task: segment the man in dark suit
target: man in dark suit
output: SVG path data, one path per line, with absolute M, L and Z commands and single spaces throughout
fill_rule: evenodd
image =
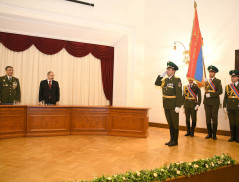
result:
M 46 80 L 42 80 L 40 84 L 39 95 L 39 100 L 40 104 L 53 105 L 58 105 L 59 103 L 60 94 L 59 91 L 59 85 L 57 81 L 54 81 L 54 73 L 51 71 L 50 70 L 47 74 L 47 78 Z
M 206 119 L 208 134 L 205 138 L 206 139 L 212 138 L 215 140 L 217 140 L 216 134 L 217 132 L 218 120 L 218 113 L 220 102 L 220 97 L 219 97 L 222 93 L 222 89 L 221 80 L 216 78 L 215 79 L 215 75 L 219 70 L 214 66 L 212 65 L 208 67 L 209 74 L 209 78 L 208 82 L 206 82 L 205 86 L 204 105 L 206 115 Z M 211 124 L 212 122 L 213 126 L 212 128 Z
M 0 104 L 15 104 L 20 103 L 21 99 L 21 95 L 19 79 L 15 77 L 13 77 L 13 68 L 12 66 L 8 66 L 5 68 L 6 74 L 7 75 L 0 77 Z

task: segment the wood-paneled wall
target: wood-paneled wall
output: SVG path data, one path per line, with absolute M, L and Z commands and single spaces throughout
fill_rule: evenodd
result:
M 0 111 L 1 115 L 0 120 L 0 138 L 6 138 L 24 136 L 45 136 L 87 134 L 115 135 L 120 136 L 143 137 L 147 137 L 148 133 L 148 108 L 113 107 L 109 107 L 75 106 L 22 106 L 18 105 L 18 106 L 13 105 L 11 106 L 0 106 Z

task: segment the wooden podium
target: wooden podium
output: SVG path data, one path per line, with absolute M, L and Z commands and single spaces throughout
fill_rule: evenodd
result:
M 68 135 L 89 134 L 122 136 L 139 137 L 147 137 L 148 133 L 148 108 L 115 107 L 105 106 L 38 106 L 16 105 L 0 105 L 0 138 L 6 138 L 26 136 L 30 137 L 35 136 L 47 136 Z

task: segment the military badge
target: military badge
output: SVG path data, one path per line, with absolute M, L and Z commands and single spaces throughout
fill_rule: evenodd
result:
M 182 87 L 182 83 L 180 82 L 178 82 L 178 87 Z
M 14 90 L 17 86 L 17 82 L 14 81 L 12 86 Z
M 173 88 L 173 83 L 168 83 L 167 86 L 167 88 Z

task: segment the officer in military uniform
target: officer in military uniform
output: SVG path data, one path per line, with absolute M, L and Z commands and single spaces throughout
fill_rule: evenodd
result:
M 201 103 L 201 91 L 199 87 L 194 83 L 192 79 L 189 79 L 189 84 L 184 86 L 183 93 L 183 103 L 185 111 L 186 121 L 187 133 L 184 135 L 194 137 L 194 132 L 196 125 L 197 112 L 199 107 Z M 190 116 L 192 119 L 192 126 L 190 131 L 190 129 Z
M 168 62 L 167 65 L 167 69 L 165 73 L 161 75 L 159 75 L 155 83 L 155 85 L 160 86 L 162 87 L 163 99 L 163 105 L 166 118 L 169 126 L 170 132 L 170 141 L 164 144 L 170 146 L 174 146 L 178 145 L 179 125 L 179 114 L 182 103 L 182 86 L 181 79 L 175 76 L 175 71 L 179 70 L 178 69 L 178 66 L 172 62 Z M 165 75 L 167 72 L 168 78 L 162 79 Z
M 206 139 L 212 138 L 215 140 L 217 139 L 216 135 L 217 131 L 218 121 L 218 113 L 220 102 L 219 94 L 220 96 L 222 93 L 222 89 L 221 80 L 215 78 L 215 74 L 219 71 L 218 70 L 215 66 L 212 65 L 208 67 L 209 75 L 209 79 L 206 83 L 205 86 L 204 105 L 206 116 L 206 122 L 207 126 L 208 134 L 205 138 Z M 212 120 L 213 126 L 212 128 L 211 124 L 211 120 Z
M 231 79 L 232 83 L 226 86 L 225 89 L 225 94 L 223 104 L 224 112 L 228 114 L 229 121 L 230 125 L 231 137 L 228 141 L 228 142 L 237 141 L 235 142 L 239 143 L 239 86 L 238 81 L 239 71 L 237 70 L 232 70 L 228 73 L 231 75 Z
M 5 68 L 6 74 L 7 75 L 0 77 L 0 104 L 13 104 L 18 103 L 20 102 L 21 98 L 20 86 L 19 79 L 15 77 L 13 77 L 13 67 L 9 66 L 8 66 Z

